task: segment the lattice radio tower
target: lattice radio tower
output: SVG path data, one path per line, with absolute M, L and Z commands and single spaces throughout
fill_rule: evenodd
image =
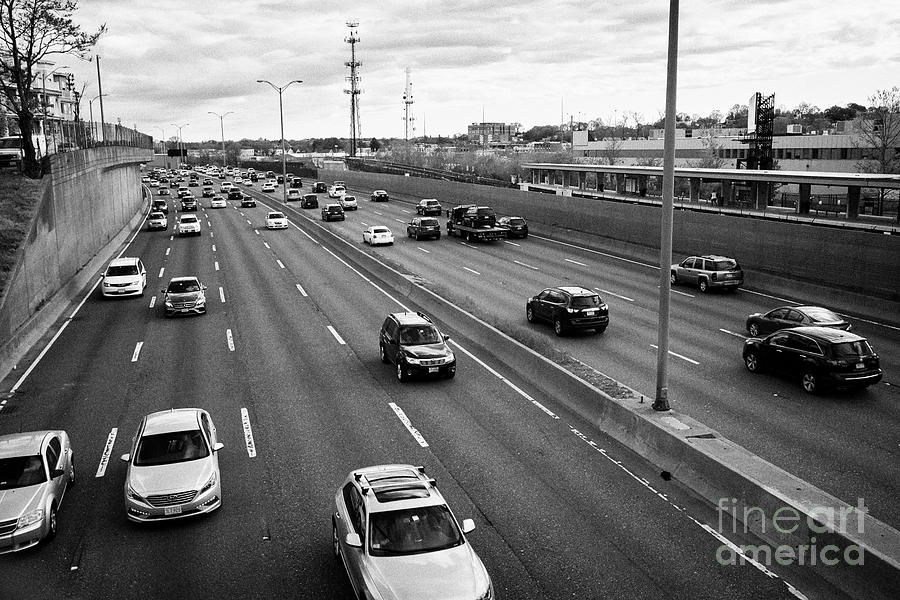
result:
M 355 20 L 345 22 L 350 31 L 349 35 L 343 40 L 351 45 L 351 60 L 344 63 L 350 69 L 350 76 L 346 78 L 350 83 L 350 88 L 343 91 L 350 95 L 350 135 L 351 139 L 350 156 L 355 158 L 357 151 L 357 138 L 361 131 L 359 119 L 359 103 L 358 96 L 363 92 L 359 87 L 359 80 L 358 69 L 362 63 L 356 60 L 355 49 L 355 45 L 360 41 L 357 30 L 359 22 Z
M 410 107 L 414 102 L 412 91 L 411 72 L 410 68 L 406 67 L 406 82 L 403 96 L 404 108 L 404 116 L 403 118 L 405 126 L 405 140 L 408 144 L 409 138 L 410 130 L 415 131 L 414 121 L 415 117 L 410 114 Z

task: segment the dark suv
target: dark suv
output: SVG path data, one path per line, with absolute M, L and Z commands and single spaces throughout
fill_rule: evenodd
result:
M 181 199 L 181 211 L 197 211 L 197 203 L 196 199 L 192 196 L 187 196 Z
M 312 186 L 312 193 L 327 193 L 327 187 L 325 182 L 317 181 Z
M 379 343 L 381 359 L 383 363 L 396 365 L 396 376 L 401 383 L 416 375 L 435 375 L 450 378 L 454 377 L 456 372 L 456 357 L 446 342 L 450 337 L 442 334 L 428 317 L 421 313 L 403 312 L 390 314 L 385 320 L 381 328 Z
M 486 206 L 472 206 L 466 210 L 462 218 L 462 225 L 476 228 L 491 227 L 496 226 L 496 214 L 493 208 Z
M 227 200 L 242 200 L 244 195 L 240 189 L 236 188 L 232 188 L 228 191 Z
M 878 382 L 883 378 L 879 358 L 865 338 L 841 329 L 811 326 L 785 329 L 775 332 L 764 338 L 748 338 L 744 344 L 743 357 L 746 368 L 753 374 L 768 370 L 792 377 L 798 377 L 805 391 L 812 394 L 827 388 L 863 388 Z
M 604 303 L 597 293 L 587 288 L 571 286 L 548 288 L 528 300 L 526 306 L 526 319 L 532 323 L 541 319 L 552 323 L 556 334 L 560 336 L 571 330 L 592 329 L 599 334 L 607 329 L 609 322 L 608 305 Z
M 440 239 L 441 235 L 440 224 L 436 218 L 432 217 L 413 217 L 407 226 L 407 235 L 417 240 L 424 238 L 429 238 Z
M 416 212 L 421 215 L 442 215 L 442 208 L 440 202 L 435 199 L 423 199 L 416 205 Z
M 734 291 L 743 283 L 743 271 L 735 259 L 717 255 L 705 255 L 688 257 L 680 263 L 671 266 L 670 281 L 672 286 L 682 283 L 697 285 L 702 293 L 706 293 L 712 289 L 719 288 Z
M 323 221 L 338 220 L 345 220 L 345 214 L 343 209 L 340 204 L 326 204 L 321 211 L 321 217 Z
M 301 201 L 300 208 L 304 209 L 311 208 L 318 208 L 318 200 L 316 194 L 307 194 L 302 196 Z

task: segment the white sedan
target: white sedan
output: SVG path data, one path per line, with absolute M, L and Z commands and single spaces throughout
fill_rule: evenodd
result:
M 243 178 L 240 176 L 235 176 L 233 182 L 235 184 L 240 184 L 244 182 Z
M 226 208 L 227 204 L 225 198 L 219 195 L 216 195 L 212 197 L 210 204 L 211 208 Z
M 357 210 L 358 204 L 355 196 L 344 195 L 339 198 L 339 202 L 341 206 L 344 210 Z
M 266 222 L 266 229 L 284 229 L 288 228 L 288 222 L 284 214 L 280 212 L 275 211 L 267 213 Z
M 346 188 L 341 185 L 334 185 L 329 188 L 328 193 L 329 198 L 338 198 L 346 194 Z
M 268 192 L 270 193 L 275 191 L 275 184 L 270 182 L 267 182 L 262 185 L 261 190 L 263 192 Z
M 392 245 L 394 242 L 394 238 L 390 229 L 384 226 L 371 226 L 363 231 L 363 242 L 372 245 L 383 244 Z

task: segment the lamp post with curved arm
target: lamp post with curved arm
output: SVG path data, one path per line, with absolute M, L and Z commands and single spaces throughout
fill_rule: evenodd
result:
M 283 181 L 282 185 L 283 195 L 283 203 L 286 204 L 286 191 L 287 187 L 286 166 L 286 156 L 284 132 L 283 121 L 283 111 L 282 94 L 292 83 L 302 83 L 302 80 L 294 80 L 290 81 L 284 85 L 279 87 L 266 80 L 257 80 L 257 83 L 265 83 L 269 85 L 278 92 L 279 100 L 279 106 L 281 129 L 282 163 L 282 173 Z
M 182 136 L 182 129 L 190 125 L 189 123 L 184 125 L 170 124 L 178 130 L 179 150 L 179 161 L 178 168 L 181 169 L 183 164 L 184 154 Z
M 223 168 L 227 167 L 227 163 L 225 151 L 224 136 L 224 128 L 223 121 L 225 117 L 231 114 L 234 114 L 233 111 L 229 111 L 223 114 L 219 114 L 213 111 L 208 111 L 208 115 L 209 114 L 216 116 L 220 119 L 221 145 L 222 150 Z
M 107 96 L 111 94 L 104 94 L 100 93 L 92 99 L 89 100 L 89 111 L 92 133 L 93 131 L 93 142 L 96 143 L 97 139 L 97 133 L 95 129 L 95 125 L 93 119 L 92 106 L 92 102 L 100 98 Z

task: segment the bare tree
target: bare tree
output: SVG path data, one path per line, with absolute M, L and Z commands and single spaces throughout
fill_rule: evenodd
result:
M 23 171 L 28 177 L 39 178 L 42 170 L 37 160 L 32 135 L 35 110 L 38 106 L 38 98 L 33 88 L 37 76 L 36 67 L 51 56 L 69 54 L 83 58 L 106 29 L 105 23 L 93 35 L 82 32 L 80 26 L 73 22 L 72 15 L 78 9 L 76 0 L 0 0 L 0 84 L 8 106 L 16 115 L 23 140 Z
M 868 98 L 870 106 L 866 113 L 856 118 L 858 137 L 857 148 L 861 148 L 864 158 L 856 163 L 859 172 L 890 174 L 900 172 L 900 109 L 900 88 L 895 86 L 890 89 L 878 90 Z M 879 212 L 883 211 L 883 204 L 887 193 L 881 188 L 879 195 Z M 898 209 L 898 222 L 900 222 L 900 209 Z
M 603 140 L 604 144 L 601 153 L 602 158 L 605 164 L 611 165 L 615 165 L 619 163 L 621 159 L 623 143 L 621 140 L 614 137 L 608 137 Z
M 702 156 L 695 160 L 687 161 L 689 167 L 694 168 L 717 169 L 724 167 L 726 160 L 720 156 L 721 144 L 711 137 L 702 138 L 703 152 Z

